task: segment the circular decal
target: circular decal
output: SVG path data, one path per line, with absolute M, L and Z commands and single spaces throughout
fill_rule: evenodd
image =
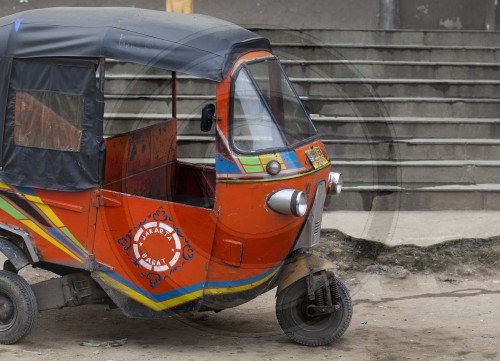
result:
M 179 237 L 174 229 L 165 223 L 159 222 L 150 222 L 141 226 L 134 237 L 133 250 L 136 258 L 140 265 L 149 270 L 157 272 L 167 271 L 175 265 L 179 259 L 181 254 L 181 243 Z

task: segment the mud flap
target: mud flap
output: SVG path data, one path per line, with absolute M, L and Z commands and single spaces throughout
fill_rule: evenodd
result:
M 303 253 L 289 259 L 288 259 L 281 274 L 276 295 L 276 296 L 283 290 L 295 282 L 305 277 L 319 273 L 322 271 L 331 271 L 332 275 L 334 265 L 329 261 L 313 254 Z

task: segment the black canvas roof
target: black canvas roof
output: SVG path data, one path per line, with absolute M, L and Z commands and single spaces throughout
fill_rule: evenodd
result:
M 0 57 L 80 57 L 105 57 L 147 65 L 184 73 L 220 82 L 228 73 L 238 56 L 250 50 L 258 49 L 270 50 L 269 40 L 231 23 L 207 16 L 195 14 L 189 15 L 170 13 L 134 8 L 51 8 L 31 10 L 0 18 Z

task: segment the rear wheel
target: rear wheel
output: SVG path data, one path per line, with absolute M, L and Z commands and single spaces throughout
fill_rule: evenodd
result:
M 17 342 L 27 335 L 33 328 L 38 313 L 36 299 L 33 291 L 27 282 L 21 277 L 14 273 L 6 271 L 0 271 L 0 344 L 12 344 Z
M 353 307 L 350 295 L 345 285 L 340 280 L 335 279 L 337 287 L 340 307 L 332 313 L 312 316 L 308 313 L 308 306 L 315 305 L 314 301 L 309 300 L 306 279 L 303 278 L 280 292 L 277 298 L 276 305 L 276 312 L 278 321 L 282 329 L 287 336 L 294 341 L 300 344 L 308 346 L 323 346 L 339 339 L 349 326 L 352 316 Z

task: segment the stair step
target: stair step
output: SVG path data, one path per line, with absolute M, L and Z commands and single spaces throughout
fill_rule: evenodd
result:
M 500 115 L 500 99 L 486 98 L 471 99 L 467 98 L 387 97 L 372 98 L 362 97 L 334 97 L 300 96 L 309 113 L 333 116 L 380 116 L 384 117 L 413 116 L 420 116 L 431 117 L 439 114 L 444 117 L 480 117 L 491 118 Z M 107 95 L 105 97 L 105 113 L 171 113 L 171 96 L 165 95 Z M 177 100 L 177 108 L 179 113 L 200 114 L 203 105 L 215 102 L 214 96 L 198 95 L 178 95 Z
M 493 79 L 500 79 L 500 62 L 464 62 L 450 61 L 446 62 L 412 61 L 379 60 L 311 59 L 300 59 L 296 60 L 280 59 L 289 77 L 300 77 L 304 78 L 311 77 L 352 78 L 409 78 L 486 80 Z M 120 62 L 113 60 L 107 60 L 106 69 L 106 80 L 131 80 L 137 77 L 144 78 L 156 78 L 168 82 L 171 78 L 171 72 L 160 69 L 145 67 L 137 64 Z M 178 73 L 178 82 L 181 83 L 186 80 L 198 78 Z
M 455 46 L 429 46 L 407 45 L 374 45 L 352 44 L 324 44 L 320 45 L 310 44 L 284 43 L 275 43 L 272 45 L 274 53 L 283 59 L 320 59 L 383 60 L 389 59 L 402 61 L 453 62 L 489 62 L 496 63 L 500 61 L 500 48 L 496 47 L 487 47 L 471 46 L 467 47 Z
M 468 98 L 445 98 L 411 97 L 387 97 L 371 98 L 363 97 L 359 98 L 355 97 L 312 97 L 302 96 L 301 98 L 307 110 L 312 114 L 319 114 L 327 116 L 358 116 L 399 117 L 410 116 L 432 117 L 438 115 L 448 118 L 453 117 L 462 117 L 469 118 L 473 117 L 484 118 L 492 118 L 500 114 L 500 100 L 491 98 L 472 99 Z
M 288 42 L 309 44 L 314 43 L 318 44 L 325 43 L 330 43 L 349 44 L 353 43 L 370 44 L 407 44 L 430 45 L 445 45 L 452 44 L 464 46 L 469 45 L 496 46 L 500 43 L 500 32 L 470 31 L 448 31 L 442 30 L 438 31 L 388 30 L 331 30 L 327 29 L 323 30 L 317 29 L 295 30 L 275 28 L 253 28 L 252 30 L 269 39 L 274 43 L 281 43 Z
M 137 95 L 172 94 L 172 79 L 170 75 L 158 74 L 117 74 L 106 76 L 105 87 L 105 94 L 112 95 L 119 95 L 123 94 L 130 95 Z M 177 94 L 182 95 L 211 95 L 215 94 L 216 88 L 216 83 L 211 81 L 194 77 L 184 76 L 179 76 L 177 80 Z
M 462 161 L 464 160 L 452 161 L 448 160 L 442 161 L 430 161 L 426 160 L 410 161 L 333 161 L 333 167 L 336 171 L 340 171 L 344 177 L 344 184 L 347 186 L 357 183 L 384 184 L 390 183 L 397 184 L 405 184 L 418 182 L 422 183 L 426 182 L 436 184 L 466 184 L 489 183 L 500 183 L 500 161 L 488 161 L 480 160 Z
M 488 97 L 496 97 L 500 92 L 500 80 L 418 79 L 379 79 L 357 78 L 331 78 L 327 77 L 317 78 L 303 78 L 291 77 L 290 79 L 299 95 L 308 96 L 321 96 L 327 94 L 331 96 L 341 96 L 350 95 L 358 97 L 368 97 L 372 96 L 389 97 L 396 95 L 401 97 L 425 94 L 429 97 L 469 97 L 473 98 Z M 172 90 L 171 76 L 153 75 L 119 75 L 106 77 L 105 93 L 109 95 L 140 95 L 171 94 Z M 183 77 L 177 81 L 177 94 L 182 95 L 215 95 L 215 83 L 194 77 Z
M 367 138 L 374 137 L 411 138 L 470 138 L 495 139 L 500 138 L 500 118 L 440 118 L 418 117 L 393 117 L 389 118 L 377 117 L 338 117 L 318 116 L 312 118 L 315 125 L 320 135 L 326 136 L 357 138 L 363 136 Z M 115 129 L 115 134 L 164 121 L 171 118 L 171 114 L 153 113 L 144 113 L 140 114 L 128 113 L 104 113 L 104 122 Z M 207 135 L 200 131 L 200 114 L 177 114 L 179 135 Z
M 500 160 L 500 140 L 496 139 L 452 139 L 448 138 L 436 139 L 431 138 L 423 139 L 414 139 L 416 138 L 404 139 L 380 138 L 372 137 L 374 138 L 355 139 L 351 138 L 345 139 L 322 139 L 326 149 L 331 158 L 335 160 L 348 160 L 352 159 L 365 160 L 371 160 L 375 159 L 386 160 L 419 160 L 423 159 L 434 160 Z
M 105 113 L 134 113 L 138 114 L 147 113 L 158 113 L 171 114 L 172 110 L 171 108 L 172 98 L 170 95 L 123 95 L 105 94 Z M 201 110 L 205 104 L 211 103 L 215 103 L 215 95 L 177 95 L 177 112 L 195 115 L 201 115 Z
M 445 79 L 441 80 L 425 79 L 363 79 L 359 78 L 355 79 L 331 78 L 290 78 L 298 94 L 302 96 L 316 96 L 320 97 L 326 94 L 332 97 L 348 96 L 361 97 L 406 97 L 419 96 L 423 94 L 427 97 L 444 98 L 495 98 L 500 95 L 500 80 L 465 80 Z
M 307 78 L 313 77 L 350 78 L 382 78 L 386 79 L 395 78 L 438 79 L 488 80 L 493 79 L 500 79 L 500 63 L 466 62 L 443 62 L 376 60 L 315 60 L 309 59 L 289 60 L 283 59 L 281 61 L 289 77 Z
M 377 210 L 386 211 L 419 210 L 500 210 L 500 184 L 451 185 L 414 184 L 416 185 L 405 185 L 405 187 L 390 185 L 367 185 L 351 187 L 345 186 L 340 196 L 328 196 L 325 205 L 325 210 L 358 210 L 373 211 Z
M 388 118 L 376 117 L 323 117 L 314 117 L 313 121 L 319 133 L 324 136 L 331 135 L 338 137 L 379 137 L 408 138 L 412 137 L 419 138 L 500 138 L 500 118 L 436 118 L 414 117 L 392 117 Z
M 356 160 L 419 160 L 423 159 L 434 160 L 500 160 L 500 140 L 494 139 L 393 139 L 389 138 L 383 139 L 329 139 L 321 138 L 327 152 L 334 161 L 358 159 Z M 201 158 L 213 155 L 215 147 L 215 138 L 211 136 L 178 136 L 178 157 L 188 157 Z

